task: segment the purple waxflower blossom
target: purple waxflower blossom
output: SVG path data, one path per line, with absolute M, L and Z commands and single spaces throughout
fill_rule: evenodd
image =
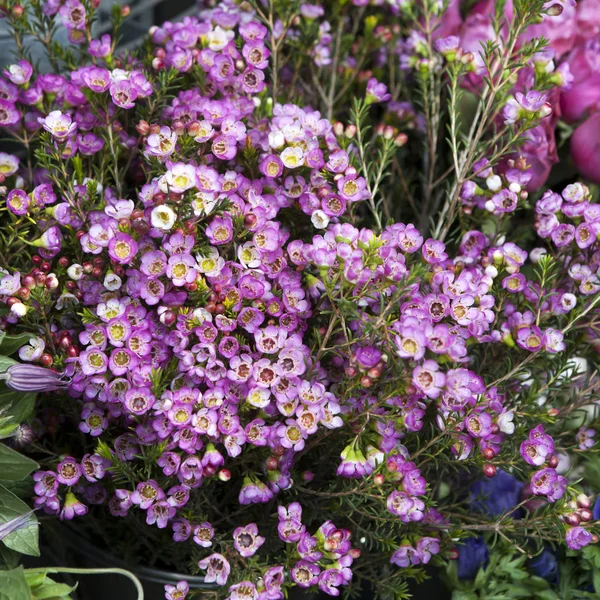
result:
M 17 124 L 21 119 L 21 114 L 12 102 L 6 100 L 0 99 L 0 126 L 4 126 L 6 127 Z
M 226 244 L 232 240 L 233 236 L 233 223 L 231 219 L 227 214 L 223 216 L 214 217 L 206 228 L 205 233 L 211 244 L 216 245 Z
M 550 115 L 552 111 L 551 107 L 547 102 L 547 94 L 533 90 L 525 94 L 517 92 L 514 97 L 509 98 L 504 108 L 503 113 L 505 120 L 505 124 L 514 124 L 522 118 L 537 118 L 541 119 Z
M 97 58 L 104 58 L 110 54 L 112 47 L 111 38 L 109 34 L 103 34 L 100 39 L 92 40 L 90 41 L 88 49 L 90 55 Z
M 239 495 L 239 503 L 245 505 L 259 503 L 266 503 L 273 499 L 273 493 L 267 485 L 260 481 L 245 477 Z
M 596 433 L 594 429 L 583 427 L 578 430 L 576 436 L 577 441 L 581 450 L 585 450 L 594 446 L 595 442 L 593 438 L 594 438 Z
M 572 550 L 579 550 L 588 545 L 592 542 L 592 534 L 583 527 L 579 526 L 568 528 L 566 533 L 565 540 L 568 547 Z
M 229 562 L 220 554 L 214 552 L 213 554 L 202 560 L 198 564 L 199 569 L 206 571 L 205 578 L 205 583 L 211 583 L 215 582 L 219 585 L 225 585 L 231 570 Z
M 416 549 L 422 563 L 424 564 L 428 564 L 430 560 L 432 555 L 438 554 L 440 550 L 440 543 L 437 538 L 429 537 L 424 537 L 419 539 L 417 543 Z
M 342 461 L 338 467 L 337 471 L 337 475 L 349 478 L 360 478 L 368 475 L 373 472 L 373 467 L 365 457 L 362 451 L 356 448 L 352 444 L 343 449 L 341 455 Z
M 156 524 L 158 528 L 166 528 L 170 519 L 174 517 L 176 513 L 176 509 L 166 500 L 160 500 L 155 502 L 148 508 L 146 516 L 146 524 L 151 525 Z
M 189 591 L 189 587 L 188 583 L 184 580 L 178 582 L 175 586 L 168 584 L 164 585 L 165 593 L 165 600 L 183 600 L 186 598 Z
M 37 496 L 44 497 L 52 497 L 57 495 L 59 483 L 57 478 L 57 474 L 51 471 L 38 471 L 32 476 L 35 482 L 34 487 L 34 491 Z
M 94 483 L 103 478 L 110 463 L 105 459 L 97 454 L 87 454 L 82 457 L 81 463 L 82 473 L 86 480 L 92 483 Z
M 415 385 L 419 389 L 429 398 L 437 398 L 440 394 L 446 380 L 445 374 L 441 371 L 438 363 L 433 360 L 425 360 L 423 364 L 416 367 L 413 371 L 412 380 Z
M 26 214 L 29 210 L 31 200 L 28 194 L 24 190 L 18 189 L 14 189 L 9 192 L 7 199 L 7 207 L 12 213 L 18 216 Z
M 137 486 L 135 491 L 129 496 L 132 503 L 138 505 L 141 509 L 146 510 L 156 501 L 162 501 L 165 497 L 165 493 L 155 480 L 147 480 L 149 481 L 139 483 Z
M 38 121 L 46 131 L 48 131 L 53 137 L 59 141 L 65 141 L 68 136 L 75 132 L 77 125 L 68 114 L 63 114 L 60 110 L 50 112 L 45 118 L 38 118 Z
M 67 0 L 59 9 L 59 14 L 65 27 L 70 30 L 83 30 L 86 26 L 86 11 L 84 6 L 77 0 Z
M 193 541 L 200 546 L 206 548 L 212 546 L 212 539 L 214 536 L 214 529 L 212 525 L 208 522 L 204 522 L 200 524 L 193 527 Z
M 290 577 L 295 584 L 302 588 L 308 588 L 317 584 L 321 570 L 317 565 L 305 560 L 300 560 L 294 565 L 290 571 Z
M 68 492 L 65 497 L 65 501 L 62 509 L 60 513 L 60 520 L 72 520 L 76 516 L 82 516 L 88 513 L 88 507 L 78 500 L 74 494 L 70 492 Z
M 110 240 L 108 244 L 108 251 L 111 259 L 120 264 L 127 264 L 131 263 L 137 252 L 138 248 L 137 242 L 127 234 L 123 233 L 116 233 Z
M 239 583 L 234 585 L 229 588 L 229 594 L 227 600 L 258 600 L 259 595 L 257 590 L 255 584 L 248 581 L 243 581 Z
M 242 557 L 246 558 L 254 555 L 259 548 L 266 541 L 264 537 L 258 535 L 258 527 L 254 522 L 243 527 L 236 528 L 233 533 L 234 545 L 235 549 L 239 552 Z
M 333 567 L 322 572 L 319 577 L 318 584 L 320 590 L 331 596 L 338 596 L 340 593 L 338 588 L 346 583 L 343 575 L 341 571 Z
M 51 226 L 43 233 L 41 237 L 36 240 L 31 244 L 42 249 L 53 255 L 57 254 L 61 250 L 63 238 L 60 228 L 56 226 Z
M 465 418 L 465 425 L 470 434 L 474 437 L 479 438 L 485 438 L 491 435 L 492 431 L 492 416 L 488 413 L 483 412 L 479 413 L 472 413 Z
M 130 109 L 134 107 L 135 101 L 138 97 L 138 91 L 128 79 L 122 79 L 112 83 L 109 89 L 114 104 L 119 107 L 125 109 Z
M 366 346 L 364 347 L 359 347 L 355 352 L 356 361 L 357 361 L 361 368 L 367 370 L 378 365 L 381 360 L 382 356 L 382 352 L 377 348 L 373 346 Z
M 390 559 L 391 563 L 399 567 L 404 568 L 414 564 L 420 564 L 421 560 L 420 554 L 411 544 L 406 543 L 403 544 L 395 551 Z
M 20 60 L 18 63 L 9 65 L 4 71 L 4 75 L 13 83 L 20 86 L 29 82 L 33 73 L 33 67 L 27 60 Z
M 366 93 L 366 100 L 368 104 L 374 103 L 385 102 L 389 100 L 392 96 L 388 93 L 387 86 L 384 84 L 379 82 L 374 78 L 370 78 L 367 84 Z
M 71 487 L 75 485 L 79 480 L 82 474 L 82 468 L 75 459 L 71 457 L 67 457 L 60 462 L 57 466 L 57 478 L 58 482 Z
M 444 243 L 436 240 L 429 239 L 423 244 L 422 251 L 423 257 L 425 261 L 431 264 L 437 264 L 449 258 L 446 252 Z

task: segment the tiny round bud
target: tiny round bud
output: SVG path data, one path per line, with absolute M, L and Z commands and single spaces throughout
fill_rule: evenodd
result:
M 70 358 L 74 358 L 78 356 L 79 354 L 79 350 L 78 348 L 74 346 L 70 346 L 67 350 L 67 354 Z
M 577 503 L 580 508 L 586 508 L 586 509 L 591 507 L 591 500 L 586 494 L 580 493 L 577 497 L 576 499 Z
M 94 267 L 92 270 L 92 273 L 91 273 L 94 278 L 100 278 L 102 275 L 102 269 L 98 267 Z
M 593 512 L 588 509 L 580 509 L 578 512 L 579 517 L 582 522 L 588 522 L 592 520 L 593 518 Z
M 495 465 L 489 463 L 485 463 L 483 467 L 483 473 L 486 477 L 491 478 L 495 476 L 497 471 L 497 469 Z
M 244 218 L 244 226 L 249 229 L 255 226 L 258 220 L 255 214 L 249 213 Z
M 384 485 L 385 481 L 385 477 L 384 475 L 379 473 L 374 476 L 374 481 L 375 485 L 379 486 Z
M 599 542 L 600 540 L 599 536 L 596 534 L 592 534 L 592 543 L 595 544 Z
M 345 372 L 346 376 L 350 378 L 352 378 L 356 376 L 357 372 L 358 372 L 356 367 L 350 366 L 348 367 L 346 367 Z
M 150 128 L 149 124 L 144 120 L 140 120 L 137 124 L 136 127 L 136 131 L 141 135 L 145 136 L 149 134 Z
M 60 257 L 58 261 L 59 266 L 63 268 L 67 268 L 69 266 L 70 262 L 70 261 L 67 257 L 63 256 L 64 257 Z
M 51 355 L 46 353 L 45 353 L 41 355 L 40 360 L 41 365 L 45 367 L 50 367 L 53 363 L 53 359 Z
M 176 317 L 175 313 L 171 310 L 167 310 L 160 315 L 160 320 L 162 324 L 168 327 L 173 325 L 176 321 Z
M 495 451 L 491 448 L 490 449 L 489 447 L 484 449 L 482 453 L 483 457 L 487 460 L 491 460 L 493 459 L 495 455 Z
M 84 273 L 88 274 L 92 273 L 93 269 L 93 266 L 91 262 L 86 262 L 82 264 Z
M 459 556 L 459 551 L 456 549 L 452 549 L 449 551 L 448 558 L 451 560 L 457 560 Z
M 547 459 L 547 463 L 550 468 L 554 468 L 554 469 L 558 466 L 559 462 L 558 458 L 556 456 L 552 455 Z
M 17 4 L 12 7 L 12 15 L 16 18 L 20 18 L 24 13 L 24 9 L 22 5 L 18 4 Z
M 370 378 L 365 376 L 366 377 L 362 377 L 360 381 L 361 385 L 361 386 L 366 388 L 371 387 L 372 383 L 373 383 L 371 378 L 370 380 Z
M 130 15 L 131 9 L 129 5 L 125 5 L 121 7 L 121 16 L 125 18 L 126 17 Z
M 48 273 L 51 269 L 51 264 L 46 261 L 45 261 L 41 263 L 40 268 L 43 272 Z
M 352 558 L 356 560 L 356 559 L 360 558 L 361 554 L 361 553 L 360 549 L 355 548 L 351 548 L 348 552 L 348 553 Z
M 271 456 L 267 458 L 266 463 L 266 468 L 271 471 L 277 470 L 279 463 L 278 459 L 274 456 Z
M 369 378 L 374 379 L 378 379 L 381 375 L 382 371 L 381 367 L 377 366 L 368 370 L 367 374 Z
M 40 272 L 35 275 L 36 284 L 41 287 L 45 285 L 46 281 L 46 276 L 45 274 Z
M 24 287 L 19 288 L 17 292 L 17 296 L 23 300 L 28 300 L 31 294 L 30 290 L 29 288 L 24 286 Z
M 564 522 L 572 526 L 577 526 L 580 524 L 580 520 L 579 516 L 575 513 L 570 513 L 563 516 L 563 518 Z
M 302 480 L 307 483 L 312 481 L 314 477 L 314 473 L 310 470 L 306 470 L 301 473 Z
M 23 279 L 22 284 L 23 282 L 23 286 L 29 288 L 27 289 L 32 289 L 35 287 L 36 283 L 35 279 L 36 278 L 31 275 L 26 275 Z
M 229 481 L 231 478 L 231 472 L 227 469 L 221 469 L 218 473 L 218 479 L 225 482 Z

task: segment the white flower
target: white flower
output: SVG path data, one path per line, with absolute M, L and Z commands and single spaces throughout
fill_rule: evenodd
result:
M 19 289 L 21 285 L 20 273 L 15 273 L 14 275 L 6 274 L 0 281 L 0 295 L 14 295 Z
M 45 347 L 45 343 L 43 339 L 36 336 L 30 339 L 29 343 L 21 347 L 18 352 L 20 358 L 24 361 L 34 361 L 41 357 Z
M 502 182 L 501 178 L 497 175 L 490 175 L 486 180 L 486 184 L 489 190 L 496 192 L 500 190 L 502 187 Z
M 168 205 L 161 205 L 153 208 L 151 215 L 151 222 L 152 226 L 164 231 L 169 231 L 174 226 L 176 219 L 176 214 Z
M 206 36 L 210 50 L 217 52 L 221 50 L 232 40 L 234 36 L 234 32 L 230 30 L 225 30 L 218 26 L 217 26 L 214 31 L 210 32 Z
M 316 210 L 311 217 L 311 221 L 316 229 L 325 229 L 328 225 L 330 220 L 328 216 L 321 210 Z
M 119 290 L 122 284 L 122 281 L 120 277 L 114 273 L 107 273 L 104 280 L 103 284 L 106 289 L 110 291 L 114 291 Z
M 56 306 L 57 310 L 62 310 L 66 304 L 79 304 L 79 301 L 76 296 L 70 293 L 64 293 L 57 299 Z
M 247 398 L 247 402 L 251 405 L 257 408 L 262 408 L 266 407 L 269 403 L 271 394 L 269 390 L 267 389 L 257 387 L 252 390 L 249 394 Z
M 159 188 L 165 193 L 171 192 L 182 193 L 189 189 L 194 187 L 196 183 L 196 175 L 195 168 L 192 164 L 176 163 L 159 180 Z
M 27 311 L 27 307 L 22 303 L 21 302 L 17 302 L 11 306 L 11 312 L 14 316 L 18 317 L 22 317 L 26 315 Z
M 130 78 L 130 72 L 126 71 L 122 69 L 113 69 L 110 74 L 111 80 L 114 84 L 120 81 L 127 80 Z
M 67 274 L 71 279 L 76 281 L 80 280 L 83 276 L 84 272 L 83 271 L 83 267 L 79 264 L 75 263 L 71 265 L 67 270 Z
M 287 147 L 281 152 L 280 158 L 285 166 L 289 168 L 296 168 L 302 166 L 304 162 L 304 154 L 301 148 L 297 147 Z
M 285 137 L 281 131 L 271 131 L 268 136 L 268 140 L 269 146 L 273 149 L 278 149 L 282 147 L 285 143 Z
M 198 271 L 203 274 L 209 277 L 215 277 L 219 275 L 225 265 L 225 261 L 219 254 L 216 248 L 212 248 L 207 256 L 198 255 L 196 259 L 198 263 Z
M 515 426 L 513 422 L 514 418 L 514 414 L 511 410 L 500 414 L 498 418 L 498 426 L 501 431 L 509 435 L 513 434 L 515 430 Z
M 547 250 L 543 248 L 535 248 L 531 250 L 530 255 L 530 259 L 534 264 L 538 264 L 541 258 L 547 254 Z
M 203 308 L 198 308 L 193 311 L 193 316 L 194 320 L 201 324 L 205 322 L 212 322 L 213 318 L 212 314 L 207 310 Z
M 207 192 L 200 191 L 195 194 L 191 203 L 194 210 L 194 215 L 197 216 L 210 214 L 218 202 L 216 194 Z
M 245 267 L 249 268 L 254 269 L 259 267 L 261 263 L 261 259 L 260 254 L 258 250 L 252 242 L 247 242 L 238 248 L 237 256 L 239 260 Z

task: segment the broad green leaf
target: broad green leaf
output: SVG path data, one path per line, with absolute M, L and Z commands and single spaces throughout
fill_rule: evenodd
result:
M 30 525 L 10 533 L 2 541 L 7 547 L 20 553 L 32 556 L 39 556 L 39 540 L 38 523 L 36 517 L 32 514 Z M 3 486 L 0 484 L 0 524 L 3 524 L 29 511 L 29 507 L 24 502 Z
M 600 594 L 600 571 L 596 570 L 593 574 L 593 583 L 594 589 L 596 593 Z
M 20 481 L 27 477 L 32 472 L 37 469 L 39 465 L 34 461 L 26 457 L 5 445 L 0 443 L 0 481 Z
M 34 337 L 33 334 L 27 333 L 24 333 L 16 335 L 6 335 L 0 336 L 0 350 L 3 355 L 11 355 L 28 342 Z
M 54 582 L 47 578 L 48 582 L 32 591 L 32 598 L 36 600 L 42 600 L 64 598 L 68 598 L 70 593 L 75 590 L 76 586 L 72 587 L 68 585 Z
M 22 567 L 8 571 L 0 571 L 0 600 L 31 600 L 31 594 L 24 575 L 24 571 Z
M 19 424 L 29 419 L 33 412 L 36 396 L 35 392 L 30 392 L 26 393 L 12 390 L 3 385 L 0 389 L 0 409 L 7 409 L 6 414 L 10 416 L 15 424 Z
M 473 593 L 473 592 L 454 590 L 452 596 L 452 600 L 479 600 L 477 594 Z
M 11 365 L 16 364 L 18 362 L 14 360 L 8 357 L 9 356 L 0 355 L 0 372 L 3 372 L 7 370 Z
M 8 548 L 0 543 L 0 569 L 4 570 L 8 570 L 16 568 L 19 564 L 20 560 L 20 554 Z

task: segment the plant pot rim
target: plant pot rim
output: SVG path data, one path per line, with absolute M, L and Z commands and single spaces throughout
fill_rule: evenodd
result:
M 64 524 L 64 540 L 66 545 L 103 566 L 119 568 L 128 570 L 135 574 L 140 580 L 164 585 L 169 584 L 175 585 L 178 581 L 185 580 L 192 589 L 199 589 L 212 590 L 216 589 L 215 584 L 205 582 L 204 577 L 178 573 L 171 571 L 136 564 L 132 564 L 97 546 L 86 536 L 81 533 L 77 528 L 70 524 Z

